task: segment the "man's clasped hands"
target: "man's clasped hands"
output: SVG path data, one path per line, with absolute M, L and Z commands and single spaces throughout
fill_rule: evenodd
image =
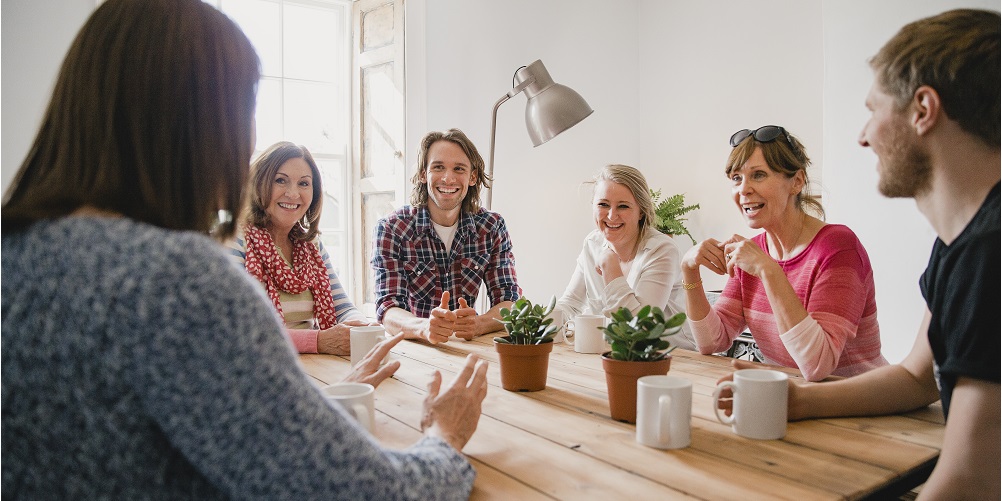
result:
M 459 307 L 453 311 L 449 309 L 450 294 L 447 290 L 442 295 L 440 306 L 433 309 L 429 318 L 429 332 L 428 341 L 432 344 L 446 343 L 451 335 L 467 340 L 471 340 L 477 335 L 476 328 L 477 311 L 466 303 L 465 298 L 459 298 Z

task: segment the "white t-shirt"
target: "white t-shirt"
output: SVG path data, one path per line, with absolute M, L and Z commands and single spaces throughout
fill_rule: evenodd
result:
M 458 228 L 458 219 L 456 223 L 447 227 L 438 224 L 432 221 L 433 226 L 436 232 L 444 244 L 447 251 L 450 251 L 452 246 L 453 241 Z

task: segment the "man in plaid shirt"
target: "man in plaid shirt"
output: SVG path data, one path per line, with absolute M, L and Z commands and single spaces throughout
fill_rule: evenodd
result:
M 476 336 L 499 330 L 499 310 L 510 305 L 522 293 L 517 283 L 511 241 L 502 216 L 480 207 L 480 188 L 489 182 L 484 171 L 484 161 L 471 141 L 457 128 L 444 132 L 431 132 L 422 139 L 418 160 L 419 167 L 412 180 L 411 205 L 403 207 L 377 222 L 372 265 L 376 278 L 377 318 L 390 334 L 404 333 L 405 337 L 424 339 L 433 344 L 444 343 L 453 335 L 468 340 Z M 492 308 L 479 316 L 471 305 L 477 297 L 482 282 L 486 284 Z

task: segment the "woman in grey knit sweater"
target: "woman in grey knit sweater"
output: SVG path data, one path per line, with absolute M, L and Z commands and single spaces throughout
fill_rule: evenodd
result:
M 455 381 L 441 389 L 441 375 L 433 374 L 422 420 L 425 437 L 408 450 L 385 450 L 341 411 L 331 406 L 302 373 L 271 304 L 244 271 L 232 265 L 216 238 L 228 237 L 233 229 L 212 222 L 219 210 L 237 214 L 252 149 L 252 118 L 259 63 L 248 40 L 227 17 L 198 0 L 107 0 L 90 17 L 67 55 L 39 134 L 4 200 L 2 215 L 2 489 L 5 496 L 34 499 L 63 498 L 463 499 L 469 496 L 475 472 L 459 452 L 475 429 L 486 390 L 486 365 L 471 357 Z

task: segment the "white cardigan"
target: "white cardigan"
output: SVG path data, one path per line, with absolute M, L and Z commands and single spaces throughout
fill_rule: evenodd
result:
M 664 310 L 666 317 L 685 311 L 685 298 L 681 282 L 680 263 L 681 255 L 677 246 L 671 238 L 655 230 L 648 230 L 646 239 L 635 257 L 628 276 L 616 278 L 606 286 L 603 278 L 596 270 L 601 252 L 608 244 L 599 230 L 593 230 L 584 240 L 582 251 L 577 260 L 575 271 L 552 315 L 556 324 L 561 324 L 579 314 L 603 314 L 608 317 L 613 312 L 625 306 L 635 313 L 644 305 L 658 306 Z M 693 350 L 697 349 L 687 322 L 679 333 L 668 338 L 672 344 L 681 348 Z

